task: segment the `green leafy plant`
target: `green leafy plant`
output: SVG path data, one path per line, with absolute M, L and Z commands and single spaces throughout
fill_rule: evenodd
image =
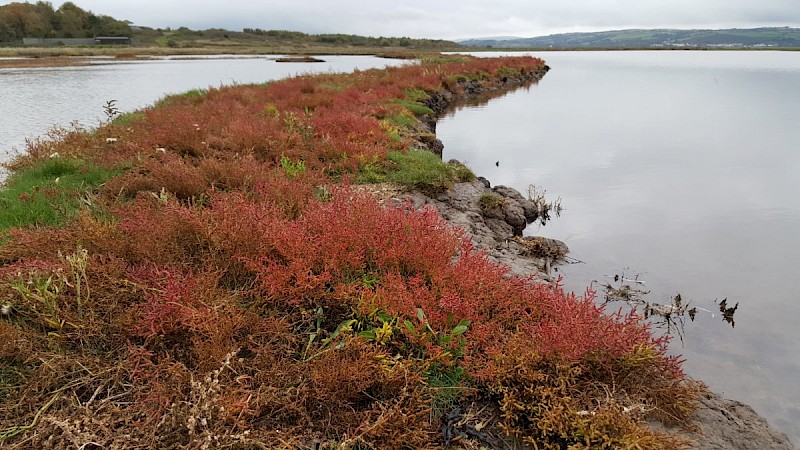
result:
M 281 156 L 280 163 L 281 167 L 289 178 L 293 178 L 301 175 L 306 172 L 306 168 L 305 163 L 301 160 L 294 162 L 286 156 Z
M 91 295 L 90 288 L 88 282 L 87 270 L 88 260 L 88 251 L 79 246 L 76 252 L 65 256 L 65 259 L 72 272 L 71 285 L 75 290 L 75 298 L 78 309 L 78 316 L 82 319 L 84 314 L 83 305 L 89 302 Z
M 14 309 L 22 310 L 23 317 L 35 320 L 40 320 L 44 329 L 57 332 L 62 329 L 65 324 L 59 311 L 58 300 L 64 285 L 64 277 L 58 274 L 40 275 L 32 274 L 28 277 L 16 280 L 11 284 L 11 288 L 22 297 Z

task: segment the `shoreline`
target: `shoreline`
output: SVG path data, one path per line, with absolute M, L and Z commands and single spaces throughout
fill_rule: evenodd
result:
M 287 56 L 293 60 L 297 58 L 309 58 L 313 55 L 320 56 L 372 56 L 390 59 L 414 59 L 421 55 L 438 54 L 437 50 L 416 50 L 404 48 L 352 48 L 344 47 L 338 48 L 314 47 L 310 48 L 277 46 L 265 48 L 260 47 L 178 48 L 147 47 L 105 48 L 63 47 L 0 48 L 0 69 L 9 68 L 64 67 L 89 65 L 108 61 L 123 62 L 145 61 L 177 56 L 181 59 L 204 58 L 210 56 L 219 56 L 213 59 L 224 59 L 232 57 L 243 57 L 262 58 Z M 310 61 L 291 61 L 295 62 L 312 62 Z
M 648 51 L 671 52 L 685 51 L 694 52 L 767 52 L 771 51 L 798 52 L 800 48 L 641 48 L 634 47 L 628 48 L 487 48 L 480 47 L 439 50 L 423 50 L 368 48 L 302 48 L 286 47 L 264 48 L 259 47 L 179 48 L 145 47 L 116 48 L 50 47 L 9 47 L 0 49 L 0 69 L 9 68 L 31 68 L 84 66 L 98 64 L 97 58 L 109 58 L 109 61 L 124 62 L 146 61 L 169 56 L 179 56 L 183 59 L 201 58 L 209 56 L 220 55 L 219 59 L 225 59 L 225 55 L 256 58 L 287 55 L 295 62 L 313 62 L 315 61 L 294 61 L 294 59 L 308 57 L 308 55 L 325 56 L 371 56 L 390 59 L 416 59 L 420 55 L 441 53 L 458 54 L 478 53 L 575 52 L 627 52 Z
M 515 189 L 502 186 L 491 187 L 490 182 L 479 175 L 479 180 L 472 183 L 457 183 L 450 193 L 432 197 L 420 192 L 396 196 L 395 201 L 410 201 L 418 209 L 424 206 L 433 206 L 447 222 L 456 227 L 462 228 L 478 247 L 486 251 L 491 259 L 509 268 L 511 274 L 522 275 L 535 273 L 538 280 L 544 282 L 553 282 L 548 272 L 551 263 L 557 264 L 558 260 L 545 254 L 529 253 L 526 248 L 515 240 L 525 227 L 537 219 L 524 214 L 529 202 Z M 741 402 L 723 397 L 704 388 L 692 421 L 698 428 L 697 432 L 688 432 L 677 427 L 667 427 L 657 422 L 648 423 L 654 430 L 665 431 L 693 441 L 692 449 L 785 449 L 790 450 L 795 448 L 786 434 L 774 428 L 750 406 Z M 431 98 L 427 105 L 435 112 L 422 121 L 433 138 L 418 142 L 421 146 L 441 157 L 444 144 L 436 136 L 436 124 L 440 118 L 460 105 L 477 100 L 487 101 L 517 89 L 537 84 L 551 68 L 547 66 L 542 73 L 531 73 L 527 78 L 503 80 L 502 87 L 486 90 L 478 82 L 467 83 L 463 87 L 465 95 L 458 97 L 449 91 Z M 500 214 L 487 214 L 474 206 L 480 196 L 487 193 L 498 194 L 507 200 L 508 207 Z M 520 218 L 520 213 L 514 214 L 514 210 L 522 210 L 526 222 L 522 229 L 514 229 Z M 567 251 L 564 242 L 536 236 L 556 246 L 562 246 Z M 703 382 L 686 377 L 693 382 Z

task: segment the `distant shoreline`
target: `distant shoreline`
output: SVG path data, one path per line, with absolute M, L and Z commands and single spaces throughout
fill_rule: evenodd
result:
M 254 58 L 269 56 L 290 55 L 303 58 L 313 55 L 323 56 L 332 55 L 373 56 L 394 59 L 414 59 L 421 55 L 438 52 L 417 52 L 406 49 L 335 48 L 295 49 L 233 48 L 212 48 L 168 49 L 156 47 L 94 48 L 82 47 L 0 47 L 0 68 L 34 68 L 84 66 L 103 63 L 96 58 L 108 56 L 107 62 L 144 61 L 166 56 L 201 57 L 212 56 L 216 59 L 224 59 L 229 56 L 243 57 L 248 55 Z M 584 52 L 639 51 L 732 51 L 741 52 L 784 51 L 800 51 L 800 48 L 730 48 L 708 47 L 695 48 L 675 47 L 661 47 L 657 48 L 643 47 L 620 48 L 616 47 L 604 48 L 490 48 L 476 47 L 449 50 L 445 53 L 531 52 Z
M 301 62 L 298 58 L 309 59 L 311 55 L 320 56 L 334 55 L 373 56 L 391 59 L 414 59 L 423 55 L 439 53 L 432 51 L 419 51 L 397 48 L 359 48 L 339 47 L 289 48 L 278 47 L 274 48 L 254 47 L 228 48 L 224 47 L 184 48 L 180 49 L 153 47 L 118 47 L 114 48 L 66 47 L 0 47 L 0 68 L 25 68 L 82 66 L 104 62 L 139 61 L 161 58 L 169 56 L 180 56 L 184 59 L 212 57 L 216 59 L 223 59 L 227 57 L 235 57 L 240 58 L 249 56 L 253 58 L 265 57 L 288 56 L 295 62 Z
M 752 47 L 510 47 L 506 48 L 496 47 L 481 47 L 469 51 L 473 52 L 500 51 L 528 51 L 543 52 L 566 51 L 584 51 L 588 52 L 597 51 L 699 51 L 751 51 L 755 52 L 768 51 L 800 51 L 800 47 L 760 47 L 756 48 Z

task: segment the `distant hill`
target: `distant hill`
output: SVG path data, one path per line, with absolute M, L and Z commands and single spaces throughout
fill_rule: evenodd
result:
M 784 27 L 779 28 L 730 29 L 708 30 L 650 29 L 634 29 L 599 32 L 570 33 L 528 38 L 504 39 L 485 38 L 458 41 L 461 45 L 477 47 L 512 48 L 658 48 L 671 47 L 684 48 L 707 47 L 738 48 L 760 48 L 764 47 L 787 48 L 800 48 L 800 29 Z
M 179 48 L 206 47 L 226 47 L 245 46 L 256 47 L 281 46 L 302 47 L 306 46 L 327 47 L 357 47 L 421 49 L 432 50 L 444 50 L 460 48 L 460 45 L 450 41 L 426 39 L 414 39 L 406 37 L 372 37 L 344 34 L 308 34 L 296 31 L 278 30 L 265 30 L 257 28 L 246 28 L 241 31 L 234 31 L 222 29 L 191 30 L 185 27 L 174 29 L 155 29 L 147 27 L 133 27 L 133 40 L 140 45 L 153 45 Z

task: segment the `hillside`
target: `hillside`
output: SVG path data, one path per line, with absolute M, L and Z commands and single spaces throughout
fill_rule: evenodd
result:
M 800 48 L 800 29 L 784 27 L 775 28 L 700 30 L 658 29 L 636 29 L 595 32 L 556 34 L 529 38 L 501 39 L 470 39 L 458 42 L 463 45 L 478 47 L 511 48 L 658 48 L 669 47 L 688 48 L 703 47 L 758 48 Z
M 443 40 L 413 39 L 406 37 L 372 37 L 344 34 L 308 34 L 296 31 L 278 30 L 264 30 L 257 28 L 246 28 L 241 31 L 233 31 L 222 29 L 192 30 L 185 27 L 174 29 L 156 29 L 145 27 L 133 27 L 133 42 L 138 45 L 180 48 L 211 47 L 219 46 L 234 47 L 238 46 L 261 47 L 281 46 L 310 47 L 342 46 L 379 48 L 394 47 L 413 49 L 448 49 L 460 47 L 457 43 Z
M 184 27 L 164 29 L 133 25 L 128 21 L 94 13 L 84 9 L 71 2 L 66 2 L 55 10 L 50 2 L 40 1 L 34 4 L 16 2 L 0 6 L 0 46 L 20 46 L 25 38 L 56 39 L 70 39 L 93 38 L 99 36 L 130 37 L 135 46 L 174 48 L 243 48 L 268 49 L 276 47 L 302 49 L 336 48 L 346 47 L 382 49 L 386 48 L 440 50 L 459 48 L 459 44 L 446 40 L 413 39 L 406 37 L 369 37 L 345 34 L 307 34 L 295 31 L 277 30 L 264 30 L 257 28 L 248 28 L 238 31 L 215 28 L 204 30 L 194 30 Z M 52 45 L 63 45 L 64 41 L 59 42 Z

